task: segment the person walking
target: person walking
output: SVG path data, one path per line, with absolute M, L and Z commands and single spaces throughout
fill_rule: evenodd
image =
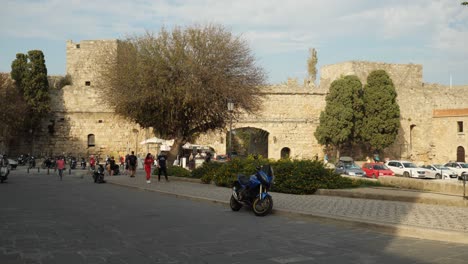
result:
M 59 175 L 61 181 L 63 177 L 63 172 L 65 168 L 65 161 L 63 157 L 61 157 L 57 160 L 56 165 L 59 172 Z
M 148 153 L 144 161 L 144 166 L 146 173 L 146 179 L 148 184 L 151 183 L 151 170 L 154 160 L 152 155 L 150 154 L 152 153 Z
M 130 177 L 135 177 L 137 162 L 137 158 L 134 154 L 134 151 L 132 151 L 128 158 L 129 172 L 130 170 Z
M 109 175 L 112 176 L 114 175 L 114 172 L 116 164 L 114 157 L 113 155 L 109 160 Z
M 162 152 L 158 155 L 157 159 L 158 163 L 157 168 L 158 166 L 158 181 L 160 181 L 161 173 L 164 173 L 164 175 L 167 183 L 168 182 L 169 182 L 167 174 L 167 166 L 166 168 L 167 162 L 167 157 L 164 152 Z
M 95 170 L 96 160 L 93 154 L 92 156 L 91 154 L 89 162 L 90 164 L 90 168 L 91 170 Z

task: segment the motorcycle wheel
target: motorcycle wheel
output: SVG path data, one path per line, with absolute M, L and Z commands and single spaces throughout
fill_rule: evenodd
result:
M 265 216 L 271 212 L 273 205 L 273 201 L 271 197 L 272 196 L 266 196 L 265 199 L 261 200 L 259 197 L 255 198 L 254 202 L 253 203 L 252 208 L 256 216 Z
M 230 208 L 231 206 L 232 211 L 238 211 L 242 208 L 242 204 L 241 204 L 234 198 L 235 197 L 231 195 L 230 204 Z

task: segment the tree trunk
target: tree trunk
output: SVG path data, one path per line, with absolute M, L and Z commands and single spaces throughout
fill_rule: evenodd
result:
M 174 143 L 167 155 L 168 158 L 167 163 L 168 161 L 168 165 L 172 166 L 172 165 L 177 158 L 177 156 L 182 154 L 182 147 L 185 142 L 184 143 L 182 139 L 175 138 Z M 179 157 L 180 159 L 180 156 Z

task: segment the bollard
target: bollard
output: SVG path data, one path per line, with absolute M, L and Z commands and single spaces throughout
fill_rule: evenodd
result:
M 40 168 L 38 166 L 37 170 L 39 174 L 40 171 Z
M 28 166 L 27 171 L 28 175 L 29 173 L 30 168 Z
M 468 175 L 464 174 L 462 174 L 463 180 L 463 199 L 467 199 L 466 194 L 466 181 L 468 177 Z
M 47 175 L 49 175 L 49 168 L 47 168 Z
M 71 168 L 69 168 L 69 175 L 71 175 Z

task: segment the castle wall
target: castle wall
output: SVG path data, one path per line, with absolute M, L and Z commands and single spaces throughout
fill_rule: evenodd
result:
M 457 132 L 457 122 L 463 122 L 468 128 L 468 115 L 464 112 L 460 115 L 440 115 L 441 112 L 467 108 L 468 86 L 449 87 L 441 85 L 423 83 L 422 65 L 408 64 L 395 64 L 351 61 L 332 65 L 324 66 L 321 70 L 320 86 L 301 84 L 292 79 L 285 84 L 262 87 L 263 96 L 261 111 L 253 115 L 244 114 L 237 117 L 233 123 L 233 129 L 248 128 L 257 128 L 268 132 L 268 158 L 279 159 L 283 148 L 289 148 L 291 157 L 301 159 L 311 159 L 317 156 L 323 158 L 323 147 L 317 143 L 314 133 L 319 123 L 319 117 L 326 104 L 325 98 L 328 92 L 331 82 L 345 75 L 357 75 L 365 85 L 368 73 L 382 68 L 389 74 L 393 81 L 398 95 L 397 99 L 401 113 L 401 128 L 395 144 L 385 150 L 385 156 L 391 158 L 405 158 L 422 161 L 443 162 L 456 159 L 456 148 L 462 146 L 468 151 L 467 140 L 464 133 Z M 44 120 L 42 129 L 34 134 L 33 146 L 24 145 L 20 152 L 29 152 L 30 147 L 36 154 L 51 154 L 55 155 L 65 153 L 77 156 L 93 154 L 113 155 L 126 153 L 136 149 L 138 153 L 155 151 L 154 146 L 142 146 L 138 143 L 153 136 L 149 131 L 116 115 L 106 102 L 110 98 L 101 96 L 98 85 L 100 68 L 105 61 L 102 56 L 116 53 L 118 42 L 114 40 L 99 40 L 95 41 L 67 42 L 67 72 L 72 78 L 72 85 L 53 91 L 52 98 L 53 111 L 49 118 Z M 218 154 L 226 153 L 228 127 L 217 132 L 205 133 L 194 143 L 212 146 Z M 89 146 L 88 135 L 94 135 L 94 146 Z
M 386 155 L 390 158 L 400 158 L 432 162 L 443 162 L 456 159 L 456 151 L 453 144 L 461 145 L 468 149 L 467 141 L 462 141 L 454 132 L 450 132 L 445 128 L 456 126 L 456 120 L 450 117 L 433 118 L 433 109 L 450 109 L 467 108 L 468 86 L 449 87 L 437 84 L 426 84 L 422 82 L 422 66 L 413 64 L 394 64 L 367 62 L 357 62 L 353 61 L 323 67 L 321 71 L 321 89 L 328 89 L 332 82 L 342 76 L 349 75 L 356 75 L 365 85 L 369 73 L 375 70 L 383 69 L 388 73 L 395 86 L 397 94 L 397 102 L 400 107 L 400 120 L 401 126 L 396 143 L 386 150 Z
M 316 155 L 323 158 L 323 147 L 318 144 L 313 134 L 318 124 L 318 118 L 322 110 L 325 106 L 325 94 L 316 92 L 312 87 L 298 85 L 295 82 L 288 84 L 264 87 L 262 92 L 265 96 L 262 100 L 262 110 L 258 113 L 254 115 L 243 115 L 233 122 L 233 130 L 243 128 L 256 128 L 261 129 L 269 133 L 268 138 L 268 158 L 279 159 L 283 148 L 290 148 L 290 157 L 301 159 L 311 159 Z M 224 131 L 219 133 L 212 133 L 208 135 L 203 135 L 198 139 L 197 143 L 208 145 L 212 147 L 220 154 L 225 154 L 226 147 L 228 128 Z

